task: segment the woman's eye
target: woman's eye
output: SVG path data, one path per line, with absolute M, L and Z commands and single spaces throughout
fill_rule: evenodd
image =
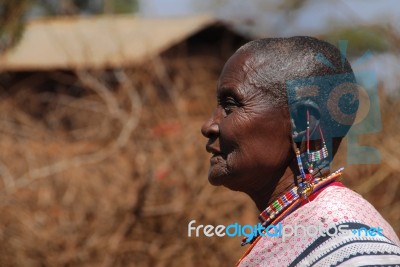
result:
M 224 111 L 228 114 L 230 114 L 232 111 L 232 107 L 230 106 L 223 106 Z
M 228 114 L 229 114 L 233 112 L 234 108 L 235 108 L 239 105 L 238 104 L 234 99 L 227 99 L 223 101 L 220 102 L 222 103 L 220 103 L 222 108 L 223 108 L 227 115 Z

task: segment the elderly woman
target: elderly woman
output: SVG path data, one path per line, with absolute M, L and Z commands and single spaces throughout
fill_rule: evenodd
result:
M 358 105 L 354 74 L 349 63 L 334 46 L 311 37 L 293 37 L 291 38 L 263 39 L 250 42 L 239 49 L 226 63 L 219 78 L 217 89 L 217 107 L 210 119 L 202 126 L 202 134 L 209 139 L 205 149 L 212 154 L 210 161 L 209 180 L 212 185 L 222 185 L 230 189 L 248 194 L 261 212 L 259 216 L 260 224 L 253 238 L 248 238 L 242 243 L 251 245 L 238 263 L 239 266 L 330 266 L 391 265 L 400 264 L 400 241 L 391 227 L 374 208 L 371 204 L 356 193 L 342 185 L 337 179 L 342 174 L 342 168 L 331 173 L 329 166 L 343 137 L 349 129 L 354 120 Z

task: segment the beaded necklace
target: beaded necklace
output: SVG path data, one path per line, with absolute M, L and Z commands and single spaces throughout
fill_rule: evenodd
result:
M 310 113 L 308 109 L 306 115 L 307 116 L 306 141 L 307 150 L 308 172 L 306 173 L 303 165 L 299 148 L 297 148 L 296 143 L 293 143 L 300 174 L 300 182 L 287 192 L 273 202 L 259 215 L 259 219 L 261 222 L 263 227 L 267 228 L 269 225 L 278 223 L 301 205 L 303 200 L 307 199 L 311 194 L 316 192 L 332 182 L 337 178 L 341 176 L 344 169 L 343 167 L 325 177 L 315 177 L 314 168 L 314 163 L 319 161 L 328 157 L 328 150 L 323 135 L 322 130 L 320 125 L 318 125 L 320 136 L 322 143 L 322 148 L 317 151 L 310 151 Z M 238 266 L 244 257 L 246 257 L 261 237 L 260 233 L 257 231 L 251 240 L 244 238 L 241 245 L 251 244 L 239 261 L 236 266 Z M 263 232 L 265 235 L 265 230 Z
M 266 227 L 272 223 L 276 224 L 282 219 L 289 214 L 300 205 L 303 200 L 307 199 L 310 194 L 316 192 L 327 185 L 332 182 L 337 178 L 341 176 L 344 169 L 343 167 L 325 177 L 317 177 L 311 182 L 298 183 L 300 184 L 294 187 L 280 197 L 269 205 L 258 217 L 263 227 Z M 257 235 L 251 240 L 247 240 L 244 238 L 241 245 L 252 244 L 257 237 Z M 283 214 L 283 212 L 285 216 L 279 216 Z

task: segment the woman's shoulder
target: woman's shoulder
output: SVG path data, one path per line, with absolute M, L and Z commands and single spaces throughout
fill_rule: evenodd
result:
M 299 208 L 281 221 L 281 238 L 266 236 L 260 239 L 248 256 L 242 261 L 240 266 L 271 266 L 278 265 L 301 266 L 325 266 L 336 265 L 356 266 L 373 264 L 391 264 L 400 262 L 400 253 L 399 240 L 391 227 L 373 206 L 359 194 L 343 186 L 329 186 L 319 193 L 317 197 Z
M 309 203 L 313 205 L 306 205 L 305 207 L 309 206 L 308 209 L 315 209 L 316 213 L 320 214 L 318 217 L 333 224 L 344 223 L 357 223 L 368 226 L 369 228 L 378 229 L 382 229 L 384 235 L 400 246 L 400 242 L 392 227 L 390 225 L 376 209 L 373 205 L 356 192 L 344 186 L 331 186 L 327 188 L 316 197 L 314 201 Z

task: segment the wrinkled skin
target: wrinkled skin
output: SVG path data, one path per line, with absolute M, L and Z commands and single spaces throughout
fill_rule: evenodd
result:
M 288 38 L 269 38 L 252 41 L 240 48 L 226 63 L 219 79 L 217 89 L 217 107 L 212 116 L 202 127 L 202 133 L 208 140 L 206 150 L 213 155 L 210 161 L 209 182 L 214 185 L 222 185 L 234 190 L 245 192 L 252 198 L 260 211 L 292 186 L 299 175 L 299 170 L 294 152 L 296 147 L 300 149 L 300 153 L 306 153 L 306 111 L 308 111 L 310 132 L 314 133 L 322 127 L 331 158 L 314 167 L 314 177 L 324 176 L 329 173 L 329 160 L 333 159 L 342 139 L 350 127 L 331 120 L 330 111 L 321 108 L 328 100 L 331 91 L 339 83 L 356 83 L 352 69 L 347 60 L 343 61 L 342 53 L 329 43 L 308 36 L 297 36 Z M 298 79 L 311 78 L 309 82 L 312 84 L 314 77 L 327 77 L 326 82 L 317 95 L 307 90 L 314 90 L 312 86 L 298 87 L 296 94 L 309 97 L 289 98 L 286 91 L 287 82 Z M 311 150 L 318 150 L 323 145 L 320 136 L 311 139 L 309 143 Z M 317 59 L 316 55 L 325 57 L 334 67 L 329 66 Z M 352 108 L 358 93 L 354 93 L 354 98 L 347 104 Z M 333 113 L 342 112 L 339 107 Z M 294 116 L 290 117 L 288 104 L 291 112 Z
M 211 184 L 225 186 L 233 190 L 245 192 L 253 199 L 260 210 L 264 209 L 270 200 L 278 195 L 293 184 L 296 166 L 292 143 L 290 117 L 287 108 L 276 108 L 267 96 L 264 91 L 254 86 L 252 77 L 257 74 L 257 67 L 249 54 L 237 52 L 226 63 L 218 81 L 217 90 L 217 98 L 218 104 L 213 114 L 205 123 L 202 128 L 203 135 L 209 139 L 205 149 L 212 154 L 210 162 L 209 179 Z

